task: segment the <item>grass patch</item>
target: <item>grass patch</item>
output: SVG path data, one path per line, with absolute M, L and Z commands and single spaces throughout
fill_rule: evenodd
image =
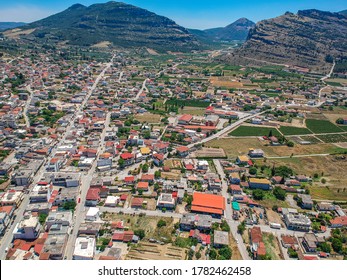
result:
M 265 127 L 245 126 L 241 126 L 229 133 L 230 136 L 268 136 L 271 130 L 273 136 L 279 136 L 281 135 L 279 131 L 275 128 Z
M 325 120 L 307 119 L 306 121 L 306 125 L 308 128 L 309 129 L 315 133 L 327 133 L 342 132 L 343 130 L 339 127 L 330 122 L 331 121 Z
M 281 126 L 279 130 L 285 135 L 301 135 L 312 134 L 312 132 L 306 128 L 293 127 L 287 126 Z
M 347 192 L 343 192 L 343 189 L 339 189 L 339 191 L 338 192 L 338 188 L 334 188 L 325 186 L 309 186 L 310 194 L 311 195 L 313 199 L 323 199 L 334 200 L 338 201 L 345 200 L 347 199 Z

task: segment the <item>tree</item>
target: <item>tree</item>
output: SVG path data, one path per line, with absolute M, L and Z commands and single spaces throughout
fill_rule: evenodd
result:
M 331 252 L 331 248 L 330 244 L 326 243 L 328 242 L 322 242 L 324 243 L 320 243 L 318 246 L 320 250 L 324 252 L 329 253 Z
M 326 179 L 324 178 L 322 178 L 321 181 L 322 184 L 325 184 L 326 183 Z
M 65 202 L 63 205 L 64 210 L 69 210 L 74 211 L 76 206 L 76 202 L 74 201 L 67 201 L 69 202 Z
M 228 224 L 225 220 L 223 220 L 220 226 L 221 230 L 223 231 L 230 232 L 230 228 Z
M 250 167 L 249 169 L 249 173 L 252 175 L 256 175 L 257 173 L 257 168 L 253 167 Z
M 274 175 L 277 176 L 281 176 L 285 178 L 292 176 L 294 173 L 294 171 L 290 168 L 286 166 L 280 166 L 275 168 L 274 169 Z
M 219 255 L 223 257 L 225 258 L 223 259 L 230 260 L 232 255 L 232 250 L 228 247 L 223 247 L 225 248 L 221 248 L 219 251 Z
M 294 145 L 295 145 L 293 141 L 288 141 L 287 144 L 288 147 L 294 147 Z
M 261 200 L 263 199 L 265 195 L 264 191 L 260 189 L 257 189 L 253 191 L 253 198 L 256 200 Z
M 333 248 L 335 252 L 341 252 L 342 250 L 342 242 L 341 240 L 337 238 L 333 238 L 332 243 L 332 248 Z
M 274 196 L 278 199 L 284 201 L 286 197 L 286 191 L 279 187 L 275 187 L 273 191 Z
M 273 135 L 272 129 L 271 131 L 270 129 L 268 136 L 268 137 L 272 137 Z
M 148 164 L 144 164 L 142 167 L 142 172 L 146 173 L 146 171 L 147 173 L 149 169 L 149 165 Z
M 237 228 L 238 229 L 238 233 L 242 235 L 246 228 L 246 225 L 244 221 L 240 223 Z
M 290 247 L 288 249 L 288 254 L 290 258 L 298 258 L 298 254 L 295 250 Z
M 160 228 L 166 226 L 166 221 L 165 221 L 161 219 L 160 219 L 157 224 L 157 227 Z
M 336 124 L 341 124 L 339 125 L 344 124 L 344 119 L 343 118 L 339 118 L 336 120 Z
M 45 213 L 41 213 L 39 216 L 39 223 L 42 225 L 44 225 L 45 222 L 48 216 L 49 215 Z
M 118 163 L 121 169 L 122 168 L 123 168 L 125 164 L 125 160 L 121 158 L 118 160 Z
M 134 230 L 134 234 L 138 236 L 141 241 L 145 236 L 145 231 L 142 229 L 137 229 L 139 230 Z
M 161 174 L 161 172 L 162 171 L 158 170 L 154 172 L 154 175 L 156 179 L 160 178 Z
M 215 260 L 217 257 L 217 251 L 215 249 L 211 249 L 209 253 L 209 256 L 211 260 Z
M 200 252 L 196 252 L 195 255 L 196 259 L 200 259 L 201 257 L 201 253 Z

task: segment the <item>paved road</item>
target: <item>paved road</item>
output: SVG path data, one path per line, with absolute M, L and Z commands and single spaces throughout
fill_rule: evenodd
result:
M 28 129 L 30 126 L 30 122 L 27 114 L 28 108 L 30 105 L 32 98 L 34 94 L 34 92 L 32 90 L 30 85 L 29 84 L 26 88 L 26 89 L 30 94 L 27 101 L 26 102 L 25 107 L 24 105 L 23 116 L 25 120 L 26 126 Z
M 226 204 L 226 208 L 224 214 L 224 216 L 230 228 L 230 230 L 233 236 L 237 243 L 238 248 L 241 255 L 244 260 L 250 260 L 250 258 L 247 250 L 245 245 L 242 240 L 242 236 L 237 232 L 237 228 L 239 224 L 239 223 L 234 221 L 231 217 L 232 217 L 232 211 L 231 206 L 230 204 Z M 228 187 L 228 185 L 225 179 L 226 178 L 222 165 L 221 165 L 219 160 L 214 159 L 213 161 L 217 171 L 220 176 L 222 180 L 222 194 L 226 201 L 229 196 L 228 191 L 227 193 Z
M 103 212 L 115 213 L 119 213 L 121 212 L 127 214 L 146 214 L 147 216 L 164 217 L 168 217 L 179 218 L 179 219 L 184 215 L 182 214 L 176 213 L 168 211 L 164 212 L 157 210 L 152 210 L 154 211 L 148 210 L 136 210 L 132 208 L 118 208 L 104 207 L 100 207 L 100 211 Z
M 29 191 L 31 191 L 33 186 L 41 179 L 46 169 L 46 162 L 49 162 L 54 155 L 57 149 L 57 147 L 64 143 L 66 137 L 73 126 L 74 122 L 77 118 L 78 114 L 82 112 L 85 105 L 99 82 L 103 77 L 105 73 L 113 63 L 114 56 L 113 55 L 111 62 L 107 64 L 104 70 L 100 74 L 96 80 L 94 84 L 90 89 L 89 93 L 86 96 L 83 102 L 71 120 L 59 142 L 52 150 L 50 154 L 47 159 L 38 171 L 34 177 L 32 183 L 29 188 Z M 29 203 L 29 195 L 25 195 L 24 199 L 19 207 L 15 212 L 16 217 L 11 227 L 10 225 L 5 234 L 1 240 L 0 253 L 0 259 L 5 259 L 6 254 L 5 249 L 9 247 L 12 241 L 13 237 L 13 231 L 16 225 L 20 222 Z
M 190 148 L 194 147 L 196 145 L 200 144 L 205 143 L 214 139 L 221 137 L 222 135 L 227 133 L 239 126 L 246 121 L 260 115 L 265 113 L 265 111 L 259 113 L 247 116 L 247 117 L 242 118 L 234 123 L 226 127 L 218 132 L 214 134 L 209 137 L 203 139 L 199 141 L 188 145 L 187 147 Z
M 74 247 L 76 239 L 78 234 L 78 230 L 85 217 L 86 211 L 85 207 L 86 197 L 89 187 L 95 173 L 97 165 L 97 161 L 102 153 L 104 152 L 105 146 L 105 134 L 109 127 L 110 122 L 111 118 L 111 112 L 107 113 L 103 131 L 102 131 L 100 140 L 100 144 L 98 148 L 97 158 L 94 161 L 91 167 L 86 175 L 82 175 L 82 179 L 80 189 L 80 195 L 77 199 L 81 201 L 76 205 L 75 213 L 73 223 L 72 233 L 69 237 L 66 248 L 65 257 L 70 260 L 72 259 L 73 255 Z
M 139 99 L 141 94 L 142 94 L 144 90 L 147 90 L 146 85 L 146 84 L 149 79 L 145 79 L 143 82 L 142 86 L 140 90 L 134 99 L 135 101 Z

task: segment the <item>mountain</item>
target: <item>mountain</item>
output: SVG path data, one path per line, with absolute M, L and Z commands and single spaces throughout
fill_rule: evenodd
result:
M 115 46 L 127 48 L 128 47 L 146 47 L 164 51 L 170 50 L 177 51 L 199 49 L 201 45 L 194 36 L 189 33 L 186 29 L 178 25 L 173 21 L 167 18 L 134 6 L 122 3 L 112 1 L 104 4 L 95 4 L 88 7 L 77 3 L 64 11 L 46 18 L 29 24 L 21 28 L 21 37 L 46 43 L 65 42 L 71 45 L 77 45 L 90 46 L 102 42 L 111 42 Z
M 347 10 L 342 10 L 344 11 L 340 11 L 339 14 L 341 14 L 345 16 L 347 16 Z
M 188 29 L 189 32 L 202 42 L 207 44 L 211 44 L 224 41 L 233 41 L 235 40 L 242 41 L 246 40 L 250 29 L 255 26 L 255 23 L 245 18 L 241 18 L 226 27 L 221 27 L 203 30 L 193 29 Z
M 0 22 L 0 30 L 12 29 L 18 27 L 20 27 L 26 25 L 26 23 L 20 22 Z
M 338 59 L 347 55 L 347 18 L 341 14 L 337 13 L 325 12 L 317 10 L 304 10 L 294 14 L 288 12 L 279 17 L 258 22 L 255 27 L 250 30 L 247 40 L 241 48 L 230 54 L 225 55 L 219 58 L 234 64 L 250 64 L 251 62 L 264 61 L 275 63 L 301 66 L 318 69 L 322 67 L 327 66 L 326 61 L 328 55 Z
M 255 23 L 245 18 L 241 18 L 226 27 L 214 28 L 205 30 L 203 31 L 215 40 L 223 41 L 242 40 L 246 40 L 247 37 L 250 29 L 255 26 Z

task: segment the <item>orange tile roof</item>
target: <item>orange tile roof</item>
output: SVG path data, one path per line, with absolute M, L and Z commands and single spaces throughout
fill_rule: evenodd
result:
M 223 214 L 223 210 L 221 209 L 213 208 L 209 207 L 197 206 L 192 206 L 191 209 L 192 211 L 201 212 L 207 213 L 216 214 L 222 215 Z
M 139 189 L 148 189 L 149 185 L 149 183 L 147 182 L 138 182 L 137 187 Z
M 198 192 L 194 192 L 192 206 L 198 206 L 210 208 L 214 208 L 218 209 L 225 210 L 225 201 L 224 197 L 219 195 L 209 194 Z

